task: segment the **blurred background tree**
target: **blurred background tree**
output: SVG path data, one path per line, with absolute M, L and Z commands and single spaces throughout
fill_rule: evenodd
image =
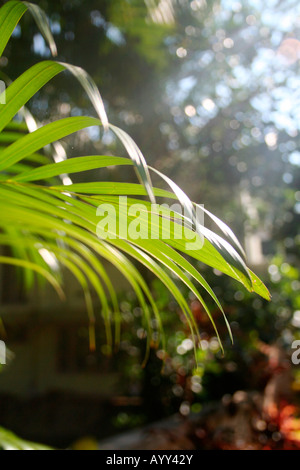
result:
M 209 282 L 225 305 L 235 334 L 235 346 L 232 350 L 228 341 L 225 359 L 218 356 L 214 337 L 197 303 L 190 297 L 202 335 L 204 350 L 199 353 L 203 370 L 195 371 L 191 349 L 179 326 L 169 319 L 170 338 L 169 343 L 171 359 L 167 365 L 168 391 L 162 400 L 162 379 L 154 357 L 144 372 L 131 364 L 139 355 L 136 348 L 137 328 L 133 322 L 137 311 L 130 294 L 124 294 L 123 312 L 129 323 L 124 349 L 130 358 L 125 373 L 131 377 L 130 387 L 145 394 L 149 404 L 146 418 L 132 420 L 132 426 L 150 419 L 152 409 L 159 410 L 154 418 L 162 415 L 161 409 L 151 401 L 156 392 L 166 415 L 187 403 L 199 404 L 243 388 L 256 389 L 265 387 L 266 378 L 251 380 L 249 373 L 256 363 L 261 343 L 276 344 L 290 352 L 290 345 L 300 325 L 299 234 L 300 206 L 300 120 L 299 116 L 300 4 L 292 0 L 251 0 L 247 1 L 207 0 L 91 0 L 87 2 L 80 0 L 42 1 L 37 3 L 48 13 L 59 51 L 59 59 L 82 66 L 93 76 L 102 92 L 111 120 L 127 131 L 142 148 L 148 162 L 171 177 L 195 200 L 227 222 L 245 243 L 250 263 L 261 272 L 274 297 L 271 304 L 250 297 L 243 291 L 236 292 L 232 283 L 215 272 Z M 80 87 L 63 76 L 55 79 L 57 87 L 47 85 L 29 104 L 35 115 L 44 122 L 51 117 L 84 114 L 90 111 L 89 104 Z M 14 37 L 1 60 L 1 72 L 14 78 L 38 59 L 51 55 L 31 19 L 27 16 L 14 32 Z M 106 146 L 114 153 L 120 150 L 110 133 L 100 142 L 98 134 L 92 133 L 93 147 L 100 151 Z M 168 323 L 168 315 L 176 309 L 156 283 L 154 287 Z M 114 422 L 121 428 L 130 424 L 124 413 Z M 80 140 L 81 146 L 89 151 L 90 143 Z M 190 398 L 189 391 L 198 398 Z

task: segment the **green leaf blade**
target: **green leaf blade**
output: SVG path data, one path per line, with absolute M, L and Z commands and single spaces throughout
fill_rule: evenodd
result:
M 0 29 L 1 33 L 0 38 L 0 57 L 1 57 L 6 46 L 16 26 L 27 9 L 26 5 L 24 3 L 17 1 L 10 1 L 3 6 L 0 10 Z
M 101 124 L 98 119 L 85 117 L 75 117 L 64 119 L 48 124 L 32 133 L 23 137 L 6 148 L 0 155 L 0 172 L 7 168 L 34 153 L 40 150 L 49 144 L 57 141 L 71 134 L 88 127 L 97 126 Z

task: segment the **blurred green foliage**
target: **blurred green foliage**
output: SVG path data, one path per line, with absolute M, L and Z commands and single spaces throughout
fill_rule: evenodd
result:
M 262 274 L 272 294 L 272 302 L 268 303 L 240 291 L 224 276 L 205 274 L 224 305 L 236 339 L 234 346 L 227 340 L 225 357 L 218 351 L 213 333 L 199 305 L 191 298 L 203 342 L 203 350 L 198 352 L 199 365 L 197 370 L 187 331 L 181 326 L 179 309 L 156 281 L 153 286 L 168 335 L 168 355 L 161 375 L 163 352 L 153 352 L 145 371 L 140 365 L 143 355 L 144 333 L 134 320 L 140 313 L 130 293 L 126 294 L 121 308 L 126 325 L 121 345 L 121 352 L 111 360 L 128 385 L 128 395 L 142 395 L 147 402 L 143 411 L 135 412 L 131 409 L 115 414 L 114 423 L 118 429 L 139 424 L 179 409 L 199 411 L 203 403 L 242 388 L 264 388 L 264 374 L 254 369 L 258 362 L 265 368 L 258 349 L 259 342 L 270 344 L 277 343 L 289 353 L 292 340 L 299 337 L 300 316 L 299 251 L 300 187 L 299 58 L 287 40 L 299 37 L 299 3 L 291 0 L 266 2 L 260 1 L 239 2 L 194 0 L 174 1 L 175 21 L 170 24 L 158 24 L 150 20 L 146 5 L 140 0 L 43 1 L 38 2 L 49 14 L 61 59 L 80 65 L 90 72 L 100 86 L 113 121 L 125 128 L 142 147 L 149 163 L 176 180 L 192 199 L 201 203 L 228 222 L 242 238 L 246 233 L 258 233 L 263 242 L 264 256 Z M 71 85 L 62 77 L 55 81 L 61 92 L 57 97 L 56 87 L 49 85 L 32 100 L 31 107 L 39 119 L 46 121 L 50 116 L 85 113 L 89 105 L 78 87 Z M 1 63 L 1 71 L 14 78 L 31 63 L 49 54 L 32 23 L 28 17 L 18 30 Z M 117 145 L 112 136 L 106 136 L 105 144 L 115 151 Z M 96 137 L 94 144 L 100 151 L 103 145 Z M 222 320 L 220 314 L 214 311 L 220 327 Z M 17 57 L 17 66 L 11 64 L 11 57 Z M 178 324 L 174 320 L 174 312 L 178 313 Z M 220 335 L 226 337 L 225 328 Z

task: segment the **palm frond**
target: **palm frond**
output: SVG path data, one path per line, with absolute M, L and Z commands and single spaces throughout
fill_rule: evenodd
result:
M 33 271 L 46 278 L 62 296 L 62 278 L 59 266 L 70 271 L 83 289 L 91 327 L 91 347 L 95 347 L 93 333 L 96 315 L 90 291 L 95 291 L 100 302 L 109 346 L 119 343 L 121 318 L 115 290 L 101 259 L 108 261 L 120 271 L 134 289 L 144 313 L 144 322 L 149 331 L 147 351 L 149 352 L 153 317 L 161 333 L 159 340 L 164 347 L 163 323 L 153 296 L 135 263 L 143 265 L 159 279 L 173 295 L 185 316 L 197 346 L 198 328 L 188 303 L 174 279 L 185 285 L 202 304 L 214 327 L 221 344 L 216 323 L 199 289 L 206 292 L 222 311 L 231 338 L 231 331 L 220 302 L 207 282 L 194 266 L 190 258 L 205 263 L 242 283 L 247 289 L 269 299 L 269 294 L 264 285 L 247 267 L 242 247 L 229 227 L 204 208 L 205 212 L 218 226 L 225 238 L 209 230 L 200 223 L 196 216 L 196 206 L 177 185 L 166 176 L 154 169 L 149 168 L 141 151 L 129 135 L 109 122 L 104 107 L 102 98 L 95 84 L 85 71 L 72 65 L 51 61 L 45 61 L 35 65 L 9 85 L 6 94 L 6 104 L 0 107 L 0 244 L 11 249 L 12 257 L 1 257 L 0 261 L 24 268 L 26 285 L 33 285 Z M 98 117 L 76 117 L 59 120 L 40 127 L 33 123 L 28 133 L 13 120 L 19 114 L 31 119 L 24 109 L 26 104 L 43 86 L 64 70 L 68 70 L 78 79 L 92 102 Z M 64 157 L 51 164 L 43 149 L 50 144 L 58 149 L 60 139 L 92 126 L 100 126 L 113 131 L 123 144 L 130 158 L 98 155 L 67 159 L 63 150 Z M 0 8 L 0 53 L 2 53 L 16 25 L 27 9 L 34 15 L 51 47 L 55 51 L 49 26 L 40 10 L 28 3 L 12 0 Z M 136 170 L 139 183 L 95 182 L 75 184 L 69 179 L 67 186 L 60 183 L 59 176 L 110 167 L 111 166 L 132 166 Z M 166 198 L 177 201 L 185 210 L 184 216 L 165 207 L 159 207 L 154 220 L 149 224 L 156 198 Z M 116 219 L 107 217 L 108 229 L 100 225 L 96 210 L 100 204 L 113 206 Z M 153 187 L 149 171 L 155 172 L 171 191 Z M 128 231 L 129 225 L 139 223 L 141 237 L 133 237 Z M 193 250 L 186 248 L 191 239 L 198 241 L 198 248 Z M 130 210 L 137 204 L 143 204 L 139 216 Z M 184 233 L 180 222 L 187 222 Z M 164 226 L 167 219 L 170 231 Z M 116 328 L 113 336 L 112 323 Z M 148 196 L 148 203 L 143 197 Z
M 50 448 L 39 444 L 29 442 L 22 439 L 17 436 L 13 433 L 6 430 L 0 427 L 0 448 L 4 450 L 15 451 L 47 451 L 51 450 Z

